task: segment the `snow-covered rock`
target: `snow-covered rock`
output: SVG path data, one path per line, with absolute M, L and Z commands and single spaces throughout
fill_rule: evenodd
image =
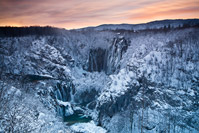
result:
M 104 133 L 108 132 L 104 129 L 100 127 L 95 125 L 93 121 L 92 121 L 88 123 L 77 123 L 71 126 L 71 129 L 76 132 L 91 133 Z

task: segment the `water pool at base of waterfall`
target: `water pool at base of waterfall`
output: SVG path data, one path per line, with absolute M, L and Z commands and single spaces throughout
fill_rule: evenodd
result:
M 64 118 L 64 122 L 68 123 L 66 124 L 68 125 L 72 125 L 76 123 L 86 123 L 91 121 L 93 119 L 89 116 L 87 116 L 83 114 L 78 113 L 74 113 L 76 114 L 73 114 L 69 116 L 65 116 Z

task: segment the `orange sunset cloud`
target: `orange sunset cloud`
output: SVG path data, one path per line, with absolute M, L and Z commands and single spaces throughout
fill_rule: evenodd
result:
M 69 29 L 100 25 L 101 24 L 112 24 L 129 23 L 131 24 L 142 23 L 155 20 L 166 19 L 180 19 L 195 18 L 199 18 L 199 0 L 143 0 L 138 1 L 134 0 L 116 0 L 110 1 L 102 0 L 98 1 L 90 0 L 41 0 L 0 0 L 0 26 L 24 26 L 39 25 L 44 26 L 49 25 Z

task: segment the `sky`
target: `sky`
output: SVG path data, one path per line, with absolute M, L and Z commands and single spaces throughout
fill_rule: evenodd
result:
M 62 28 L 70 29 L 86 27 L 91 26 L 96 26 L 102 24 L 119 24 L 124 23 L 135 24 L 148 22 L 156 20 L 171 19 L 180 19 L 199 18 L 199 0 L 0 0 L 0 26 L 45 26 L 47 25 Z

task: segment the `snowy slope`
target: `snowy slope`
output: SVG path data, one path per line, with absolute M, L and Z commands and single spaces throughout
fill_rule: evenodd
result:
M 146 24 L 130 25 L 126 24 L 120 25 L 107 25 L 63 32 L 62 36 L 49 35 L 41 36 L 36 35 L 19 37 L 0 37 L 0 79 L 1 83 L 0 90 L 8 89 L 5 91 L 0 91 L 0 101 L 5 101 L 9 104 L 8 108 L 0 108 L 0 130 L 8 132 L 11 130 L 24 132 L 27 130 L 30 132 L 109 132 L 113 133 L 142 132 L 150 133 L 159 132 L 198 132 L 199 119 L 199 47 L 199 36 L 198 19 L 193 20 L 170 20 L 150 22 Z M 6 115 L 16 111 L 14 101 L 17 103 L 26 110 L 20 108 L 17 110 L 20 115 L 11 117 L 14 119 L 19 119 L 20 122 L 10 124 Z M 24 127 L 25 120 L 31 121 Z M 15 110 L 8 112 L 9 108 L 13 108 Z M 0 107 L 5 103 L 0 102 Z

